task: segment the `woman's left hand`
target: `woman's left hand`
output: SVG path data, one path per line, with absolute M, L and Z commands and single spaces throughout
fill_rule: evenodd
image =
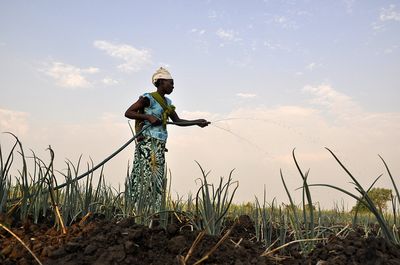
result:
M 211 122 L 208 121 L 204 119 L 200 119 L 198 120 L 197 121 L 197 125 L 202 128 L 203 128 L 209 125 Z

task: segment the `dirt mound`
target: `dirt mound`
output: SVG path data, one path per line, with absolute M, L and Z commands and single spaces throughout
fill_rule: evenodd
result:
M 327 244 L 318 244 L 314 250 L 308 257 L 312 264 L 316 264 L 319 260 L 320 265 L 333 265 L 352 264 L 375 265 L 400 265 L 400 247 L 394 245 L 382 238 L 373 236 L 365 238 L 360 234 L 352 231 L 346 238 L 332 237 L 329 240 Z
M 112 222 L 103 220 L 95 219 L 85 224 L 75 224 L 70 227 L 67 234 L 63 235 L 53 227 L 49 229 L 45 226 L 26 224 L 22 227 L 14 230 L 33 251 L 44 264 L 100 264 L 121 264 L 182 264 L 177 258 L 189 256 L 186 264 L 193 264 L 210 253 L 209 257 L 201 264 L 282 264 L 289 265 L 317 264 L 321 265 L 332 264 L 400 264 L 400 248 L 389 243 L 382 238 L 372 237 L 364 238 L 361 234 L 353 233 L 346 238 L 331 237 L 327 244 L 320 244 L 306 257 L 301 256 L 297 244 L 287 248 L 286 256 L 260 257 L 265 249 L 260 243 L 254 242 L 253 225 L 249 217 L 241 217 L 229 234 L 215 250 L 209 253 L 223 237 L 204 235 L 190 254 L 187 253 L 200 233 L 196 231 L 191 231 L 189 226 L 182 227 L 176 224 L 169 224 L 166 230 L 159 227 L 150 228 L 135 224 L 134 219 L 130 218 Z M 0 231 L 0 264 L 37 264 L 31 255 L 24 249 L 22 245 L 4 231 Z

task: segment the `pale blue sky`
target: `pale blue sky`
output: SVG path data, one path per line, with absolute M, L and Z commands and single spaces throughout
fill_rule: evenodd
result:
M 158 66 L 167 66 L 175 79 L 175 90 L 171 97 L 181 117 L 205 115 L 209 119 L 230 117 L 238 109 L 244 109 L 243 114 L 262 109 L 264 114 L 278 109 L 281 125 L 274 134 L 279 136 L 283 127 L 295 129 L 305 135 L 309 127 L 323 131 L 320 123 L 306 123 L 298 125 L 296 115 L 282 116 L 290 105 L 298 108 L 296 114 L 310 108 L 323 120 L 324 126 L 336 126 L 325 131 L 343 133 L 339 128 L 350 128 L 345 123 L 356 116 L 361 118 L 351 123 L 360 125 L 345 138 L 349 141 L 365 128 L 371 128 L 371 124 L 387 121 L 384 126 L 391 134 L 378 127 L 370 134 L 380 139 L 366 137 L 364 142 L 375 144 L 374 154 L 387 151 L 391 155 L 399 154 L 399 134 L 395 123 L 399 121 L 400 75 L 400 1 L 303 1 L 0 1 L 0 131 L 10 130 L 18 133 L 30 147 L 44 148 L 48 143 L 59 147 L 60 159 L 74 153 L 60 142 L 62 137 L 70 149 L 76 140 L 83 149 L 75 148 L 76 155 L 83 153 L 98 156 L 99 160 L 115 146 L 124 141 L 130 133 L 123 114 L 128 106 L 144 92 L 154 90 L 149 79 Z M 104 134 L 104 141 L 113 135 L 113 142 L 100 151 L 92 148 L 95 142 L 84 147 L 84 139 L 94 137 L 91 127 L 99 135 Z M 325 138 L 340 143 L 338 134 L 328 136 L 321 133 L 320 147 L 326 145 Z M 102 130 L 116 124 L 121 125 L 124 135 Z M 287 149 L 276 150 L 275 155 L 286 153 L 297 143 L 290 143 Z M 176 139 L 187 133 L 174 129 L 171 137 Z M 200 135 L 206 138 L 214 137 L 209 128 Z M 171 164 L 183 157 L 171 153 Z M 70 133 L 65 127 L 74 128 L 79 134 Z M 260 142 L 256 136 L 247 135 L 254 142 Z M 249 132 L 255 124 L 244 124 Z M 229 163 L 221 168 L 230 169 Z M 193 145 L 188 141 L 186 148 Z M 271 145 L 266 143 L 265 150 Z

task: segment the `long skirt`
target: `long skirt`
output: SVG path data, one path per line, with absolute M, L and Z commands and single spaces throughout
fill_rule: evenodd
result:
M 146 208 L 151 207 L 154 211 L 160 208 L 162 196 L 165 191 L 166 182 L 165 167 L 165 142 L 151 137 L 146 137 L 136 145 L 134 157 L 133 168 L 129 180 L 131 192 L 131 198 L 136 205 L 141 208 Z

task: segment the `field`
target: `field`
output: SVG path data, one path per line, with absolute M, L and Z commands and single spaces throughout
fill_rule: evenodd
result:
M 307 182 L 308 172 L 303 172 L 293 150 L 293 158 L 303 183 L 303 200 L 298 205 L 294 202 L 281 173 L 281 180 L 288 197 L 288 204 L 279 204 L 257 199 L 244 205 L 234 205 L 232 202 L 239 183 L 230 176 L 221 179 L 218 184 L 209 183 L 206 172 L 199 166 L 201 174 L 200 186 L 196 194 L 174 199 L 169 194 L 169 187 L 165 184 L 162 200 L 158 204 L 147 187 L 142 187 L 138 200 L 132 200 L 130 182 L 126 183 L 123 192 L 107 186 L 101 168 L 92 162 L 86 165 L 87 172 L 82 174 L 80 162 L 75 165 L 68 161 L 65 173 L 53 169 L 53 151 L 49 149 L 52 160 L 47 164 L 33 153 L 28 157 L 16 136 L 15 146 L 6 153 L 0 153 L 0 264 L 177 264 L 181 265 L 206 264 L 400 264 L 400 242 L 398 229 L 399 197 L 397 187 L 388 166 L 382 161 L 392 182 L 395 193 L 391 198 L 390 210 L 383 210 L 373 199 L 370 192 L 376 182 L 365 190 L 332 152 L 332 156 L 349 176 L 359 193 L 353 194 L 334 186 L 320 184 L 343 192 L 359 201 L 359 206 L 349 212 L 340 207 L 328 211 L 320 209 L 314 201 Z M 17 176 L 10 175 L 17 156 L 21 161 Z M 57 184 L 56 174 L 62 176 L 65 184 Z M 94 182 L 94 172 L 99 167 L 98 180 Z M 361 212 L 361 206 L 367 210 Z
M 332 236 L 322 243 L 318 243 L 310 253 L 304 256 L 296 244 L 287 247 L 284 252 L 264 257 L 259 256 L 265 251 L 264 244 L 254 241 L 254 225 L 247 216 L 241 216 L 238 222 L 228 235 L 216 249 L 212 251 L 222 238 L 221 236 L 202 235 L 200 231 L 191 231 L 176 224 L 169 224 L 166 229 L 159 226 L 150 228 L 135 223 L 133 218 L 126 218 L 119 221 L 107 221 L 100 217 L 96 217 L 80 224 L 79 222 L 69 227 L 67 235 L 62 235 L 57 229 L 51 228 L 51 224 L 26 224 L 15 231 L 28 245 L 44 264 L 194 264 L 205 257 L 209 258 L 200 264 L 315 264 L 319 261 L 324 260 L 329 262 L 320 264 L 400 264 L 400 249 L 382 238 L 370 235 L 366 238 L 362 230 L 347 233 L 346 236 Z M 37 264 L 32 256 L 16 241 L 2 233 L 6 238 L 1 239 L 2 253 L 3 257 L 2 264 Z M 196 239 L 201 237 L 199 243 L 190 251 Z

